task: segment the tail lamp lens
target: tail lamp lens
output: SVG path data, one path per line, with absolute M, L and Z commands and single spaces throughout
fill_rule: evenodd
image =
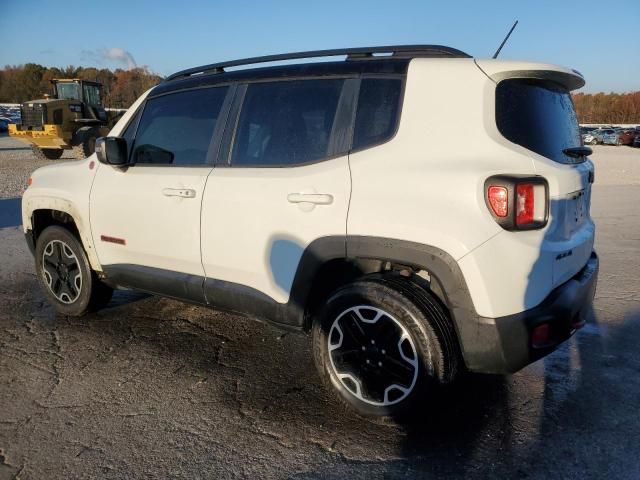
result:
M 545 179 L 537 176 L 495 175 L 485 180 L 486 205 L 494 220 L 503 228 L 508 231 L 539 229 L 544 227 L 547 223 L 549 201 L 548 196 L 548 185 Z
M 521 226 L 533 223 L 535 214 L 534 210 L 535 206 L 534 197 L 534 193 L 535 189 L 533 184 L 521 183 L 523 184 L 517 184 L 516 189 L 516 225 Z
M 506 187 L 500 186 L 489 186 L 487 193 L 490 206 L 496 216 L 503 218 L 508 215 L 508 192 Z

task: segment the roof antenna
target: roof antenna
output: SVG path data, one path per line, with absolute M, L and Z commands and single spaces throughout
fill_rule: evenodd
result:
M 492 58 L 495 59 L 497 58 L 500 52 L 514 30 L 518 23 L 517 19 L 504 39 L 495 53 Z

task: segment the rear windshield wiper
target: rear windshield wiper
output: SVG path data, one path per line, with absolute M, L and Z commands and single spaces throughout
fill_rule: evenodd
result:
M 563 153 L 568 156 L 575 158 L 585 157 L 591 155 L 593 152 L 591 148 L 584 146 L 578 147 L 572 147 L 563 149 Z

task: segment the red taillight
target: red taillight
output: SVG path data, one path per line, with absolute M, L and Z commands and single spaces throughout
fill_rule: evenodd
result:
M 504 229 L 510 231 L 540 229 L 547 225 L 549 200 L 548 183 L 544 178 L 537 176 L 509 175 L 495 175 L 486 179 L 484 186 L 486 206 L 495 221 Z
M 506 217 L 508 214 L 508 192 L 506 187 L 500 186 L 489 186 L 487 193 L 488 201 L 495 215 L 499 217 Z
M 534 199 L 534 184 L 521 183 L 516 186 L 516 225 L 521 226 L 531 224 L 534 220 L 534 208 L 535 204 Z

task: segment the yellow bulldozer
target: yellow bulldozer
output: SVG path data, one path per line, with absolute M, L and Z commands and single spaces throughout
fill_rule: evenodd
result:
M 94 152 L 96 138 L 106 135 L 117 119 L 117 115 L 110 115 L 102 105 L 101 96 L 102 85 L 97 82 L 78 79 L 53 79 L 53 96 L 45 95 L 44 99 L 27 101 L 21 105 L 21 124 L 9 124 L 9 135 L 30 144 L 36 157 L 42 159 L 59 159 L 65 150 L 72 150 L 75 157 L 79 159 L 85 158 Z

